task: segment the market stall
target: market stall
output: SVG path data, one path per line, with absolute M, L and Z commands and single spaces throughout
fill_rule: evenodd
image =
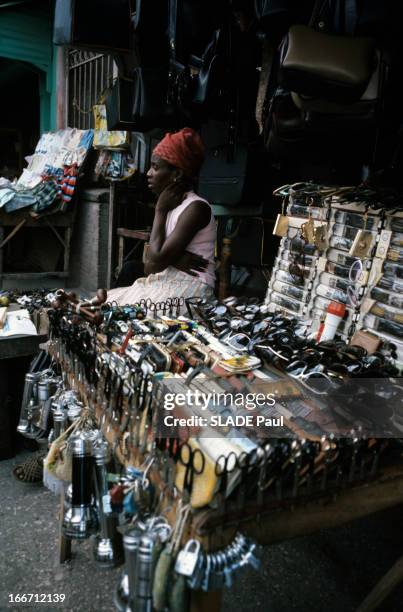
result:
M 311 317 L 294 316 L 273 304 L 235 298 L 212 302 L 174 299 L 156 304 L 149 300 L 124 308 L 108 303 L 104 290 L 91 301 L 80 301 L 76 295 L 60 291 L 43 301 L 49 318 L 51 369 L 28 373 L 19 429 L 43 440 L 51 427 L 50 448 L 45 464 L 44 483 L 61 497 L 60 522 L 60 561 L 69 558 L 72 542 L 97 534 L 94 546 L 95 562 L 108 567 L 125 563 L 113 600 L 117 608 L 172 609 L 219 609 L 220 591 L 231 586 L 245 566 L 259 567 L 259 546 L 349 521 L 403 501 L 403 475 L 401 437 L 401 391 L 396 350 L 389 341 L 372 349 L 341 338 L 319 342 Z
M 80 563 L 71 554 L 76 542 L 93 538 L 94 563 L 103 568 L 123 567 L 109 603 L 121 612 L 219 611 L 223 588 L 231 589 L 247 567 L 259 571 L 262 546 L 344 523 L 403 502 L 403 418 L 401 373 L 403 365 L 403 239 L 402 186 L 395 170 L 401 168 L 401 110 L 396 91 L 402 65 L 393 4 L 309 1 L 300 3 L 260 1 L 182 2 L 160 0 L 150 12 L 148 1 L 91 2 L 83 9 L 78 2 L 59 0 L 55 6 L 54 44 L 76 49 L 113 55 L 115 63 L 102 92 L 94 92 L 98 64 L 87 55 L 69 78 L 70 109 L 94 123 L 95 131 L 70 129 L 42 137 L 18 184 L 1 184 L 0 219 L 8 214 L 17 224 L 0 238 L 0 251 L 31 220 L 57 204 L 65 208 L 74 192 L 78 170 L 91 146 L 98 150 L 94 176 L 111 184 L 107 221 L 106 285 L 112 284 L 115 233 L 119 225 L 119 264 L 124 264 L 125 238 L 149 239 L 148 228 L 121 227 L 114 194 L 116 184 L 147 171 L 152 152 L 151 175 L 165 178 L 153 192 L 157 197 L 150 275 L 179 271 L 202 282 L 204 268 L 181 270 L 180 259 L 160 255 L 170 236 L 170 221 L 191 194 L 192 203 L 213 210 L 196 232 L 210 228 L 210 273 L 219 260 L 219 283 L 211 277 L 206 299 L 180 296 L 176 277 L 153 286 L 135 280 L 136 300 L 100 288 L 92 299 L 66 289 L 9 295 L 45 325 L 48 342 L 26 375 L 18 432 L 44 448 L 43 483 L 59 500 L 59 560 Z M 240 251 L 255 242 L 259 271 L 268 273 L 264 300 L 229 295 L 236 289 L 230 269 L 236 218 L 255 217 L 262 227 L 276 216 L 272 240 L 247 235 Z M 402 576 L 401 561 L 360 608 L 360 612 L 372 611 Z M 142 165 L 133 153 L 130 133 L 148 133 Z M 132 202 L 150 204 L 142 180 Z M 228 222 L 215 243 L 214 213 Z M 266 250 L 278 251 L 271 270 L 264 269 Z M 191 232 L 188 227 L 177 251 L 186 254 Z M 157 133 L 168 130 L 167 142 L 155 148 Z M 183 184 L 178 200 L 166 196 Z M 190 160 L 195 153 L 199 162 L 189 171 Z M 78 268 L 86 250 L 77 250 Z M 89 244 L 87 230 L 80 240 Z

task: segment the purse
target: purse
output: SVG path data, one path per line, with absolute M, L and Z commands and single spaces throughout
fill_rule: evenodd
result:
M 273 81 L 277 80 L 277 87 L 270 86 L 265 109 L 263 134 L 266 149 L 274 159 L 299 160 L 301 155 L 319 161 L 325 157 L 336 159 L 341 155 L 362 163 L 370 162 L 374 154 L 378 124 L 378 115 L 388 69 L 383 53 L 375 47 L 374 40 L 326 34 L 307 28 L 302 28 L 313 32 L 313 40 L 325 40 L 325 45 L 330 41 L 339 51 L 342 41 L 347 41 L 349 48 L 358 41 L 360 60 L 354 66 L 368 67 L 360 72 L 356 69 L 351 71 L 348 79 L 343 80 L 342 75 L 348 71 L 343 68 L 342 54 L 337 55 L 334 66 L 327 71 L 320 47 L 316 47 L 315 54 L 319 59 L 314 59 L 312 49 L 308 49 L 307 54 L 293 64 L 291 62 L 293 55 L 289 56 L 288 68 L 295 64 L 296 70 L 284 71 L 283 67 L 289 44 L 289 36 L 283 43 Z M 311 23 L 321 22 L 330 28 L 330 14 L 322 14 L 323 2 L 317 2 Z M 346 17 L 346 31 L 353 32 L 357 15 L 351 10 Z M 312 72 L 301 85 L 303 65 L 307 66 L 306 72 Z M 355 1 L 345 0 L 345 7 L 355 6 Z M 360 97 L 356 97 L 364 86 L 364 90 Z M 368 53 L 365 60 L 364 46 Z
M 299 93 L 291 92 L 292 99 L 295 105 L 302 111 L 313 113 L 323 113 L 349 116 L 354 116 L 356 121 L 360 121 L 360 117 L 366 117 L 374 112 L 375 107 L 381 95 L 381 88 L 383 73 L 382 56 L 379 50 L 375 51 L 374 68 L 367 86 L 363 94 L 358 101 L 350 104 L 345 104 L 337 102 L 326 100 L 321 97 L 317 98 L 309 96 L 305 96 Z
M 358 101 L 365 91 L 373 74 L 375 55 L 375 40 L 370 38 L 360 38 L 323 33 L 303 25 L 296 25 L 291 27 L 283 44 L 282 55 L 280 59 L 280 72 L 279 76 L 281 84 L 290 90 L 304 96 L 315 97 L 335 102 L 349 103 Z
M 134 70 L 132 86 L 133 94 L 132 98 L 133 102 L 131 116 L 134 131 L 144 132 L 157 127 L 169 127 L 170 122 L 173 114 L 173 109 L 167 102 L 169 73 L 168 66 L 157 68 L 138 68 Z
M 151 129 L 172 127 L 180 119 L 181 111 L 186 104 L 186 98 L 188 87 L 186 66 L 177 59 L 177 34 L 178 0 L 170 0 L 168 14 L 168 27 L 169 57 L 163 58 L 158 67 L 138 67 L 133 72 L 133 82 L 132 109 L 131 118 L 134 131 L 145 132 Z
M 198 74 L 195 80 L 195 87 L 192 102 L 197 105 L 209 105 L 214 103 L 219 94 L 222 87 L 224 74 L 223 75 L 224 68 L 222 58 L 226 56 L 223 48 L 224 31 L 221 29 L 215 31 L 212 39 L 206 49 L 201 58 L 193 58 L 193 63 L 199 64 L 199 69 Z
M 167 102 L 170 106 L 179 108 L 184 110 L 189 106 L 191 95 L 190 91 L 192 83 L 190 72 L 186 59 L 184 49 L 179 47 L 180 54 L 178 56 L 178 39 L 180 41 L 178 22 L 178 0 L 169 0 L 169 25 L 168 30 L 170 59 L 169 60 L 169 65 L 167 95 Z
M 245 143 L 236 142 L 235 136 L 232 144 L 229 135 L 229 128 L 224 122 L 210 121 L 201 131 L 202 138 L 206 148 L 206 157 L 199 176 L 198 194 L 213 204 L 231 207 L 252 204 L 259 204 L 262 197 L 263 184 L 262 179 L 262 169 L 264 162 L 261 152 Z
M 113 84 L 109 92 L 105 98 L 105 110 L 106 114 L 107 130 L 112 131 L 133 131 L 135 127 L 132 117 L 133 101 L 133 80 L 122 77 L 118 77 Z
M 118 51 L 129 52 L 133 47 L 133 39 L 131 15 L 131 0 L 56 0 L 54 21 L 53 40 L 54 44 L 107 52 Z
M 379 109 L 388 72 L 388 66 L 381 52 L 376 50 L 376 66 L 363 96 L 356 102 L 349 104 L 343 104 L 322 99 L 303 96 L 295 92 L 291 92 L 280 87 L 273 96 L 271 110 L 266 120 L 264 131 L 266 148 L 276 158 L 296 159 L 302 154 L 308 154 L 314 158 L 320 159 L 325 152 L 323 148 L 325 142 L 328 156 L 331 147 L 332 154 L 336 157 L 342 152 L 344 156 L 355 157 L 363 161 L 370 161 L 374 149 L 379 119 Z

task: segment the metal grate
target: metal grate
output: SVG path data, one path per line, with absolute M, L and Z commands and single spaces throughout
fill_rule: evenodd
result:
M 68 126 L 82 129 L 88 129 L 93 127 L 93 117 L 92 108 L 94 104 L 99 103 L 100 97 L 107 87 L 111 86 L 113 80 L 117 73 L 117 68 L 115 62 L 111 56 L 80 50 L 74 49 L 69 51 L 67 55 L 68 67 Z

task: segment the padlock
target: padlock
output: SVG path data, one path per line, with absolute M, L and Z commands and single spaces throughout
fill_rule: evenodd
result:
M 192 576 L 187 579 L 187 583 L 190 589 L 199 590 L 203 581 L 205 573 L 205 556 L 202 550 L 200 553 L 198 562 L 195 570 Z
M 191 539 L 187 543 L 184 549 L 180 551 L 176 560 L 175 567 L 175 571 L 179 574 L 188 577 L 192 576 L 197 566 L 199 558 L 201 548 L 200 544 L 197 540 Z

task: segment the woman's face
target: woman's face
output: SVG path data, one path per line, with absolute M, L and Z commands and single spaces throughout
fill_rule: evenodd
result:
M 178 176 L 178 170 L 170 165 L 170 164 L 156 155 L 152 155 L 150 168 L 147 174 L 148 186 L 151 191 L 156 195 L 160 195 L 168 185 L 172 184 Z

